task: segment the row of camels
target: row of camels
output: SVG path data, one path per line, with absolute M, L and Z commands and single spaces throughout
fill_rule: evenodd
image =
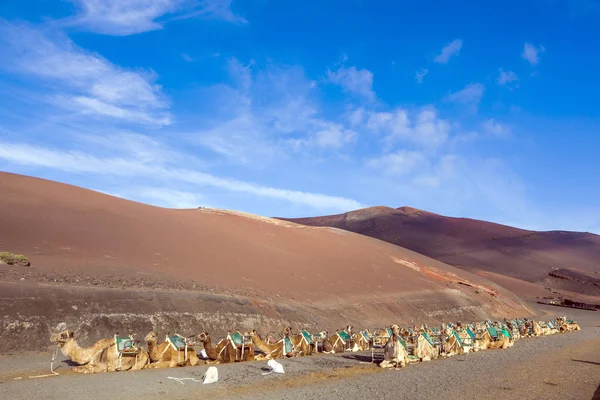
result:
M 188 366 L 286 358 L 311 355 L 317 353 L 337 353 L 371 350 L 372 363 L 375 359 L 375 348 L 383 350 L 383 361 L 379 362 L 380 367 L 403 367 L 412 362 L 427 361 L 432 359 L 488 349 L 505 349 L 511 347 L 516 339 L 523 337 L 548 335 L 581 329 L 577 323 L 565 317 L 546 322 L 524 319 L 496 322 L 487 321 L 473 324 L 443 324 L 439 327 L 417 326 L 402 329 L 396 325 L 382 329 L 357 331 L 351 325 L 330 335 L 326 332 L 312 335 L 305 330 L 295 333 L 289 325 L 278 335 L 268 334 L 263 338 L 256 330 L 229 334 L 214 345 L 211 337 L 206 331 L 191 337 L 168 335 L 160 344 L 158 332 L 152 331 L 145 336 L 146 350 L 131 336 L 101 339 L 89 347 L 79 347 L 73 331 L 68 330 L 52 335 L 50 341 L 57 344 L 57 348 L 76 365 L 72 370 L 77 373 L 92 373 Z

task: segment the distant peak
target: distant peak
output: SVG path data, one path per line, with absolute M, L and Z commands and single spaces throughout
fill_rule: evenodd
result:
M 423 210 L 408 206 L 403 206 L 398 208 L 395 210 L 399 211 L 408 215 L 437 215 L 437 214 Z

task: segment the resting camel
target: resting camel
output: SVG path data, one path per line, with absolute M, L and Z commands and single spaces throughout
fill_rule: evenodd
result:
M 196 353 L 195 349 L 187 347 L 187 353 L 183 350 L 176 350 L 167 340 L 160 344 L 157 344 L 157 339 L 158 335 L 155 331 L 151 331 L 145 338 L 147 343 L 150 362 L 150 368 L 171 368 L 179 366 L 189 365 L 193 366 L 198 365 L 200 361 Z
M 283 336 L 290 339 L 295 350 L 300 355 L 311 355 L 313 348 L 309 340 L 304 336 L 302 332 L 297 334 L 293 334 L 291 325 L 284 329 Z
M 514 342 L 511 338 L 507 337 L 502 333 L 498 330 L 498 338 L 495 340 L 493 340 L 488 330 L 484 329 L 482 333 L 476 337 L 477 346 L 482 350 L 491 349 L 506 349 L 513 346 Z
M 323 352 L 328 353 L 341 353 L 345 351 L 350 345 L 350 340 L 352 336 L 352 331 L 353 327 L 350 325 L 348 325 L 345 330 L 337 331 L 332 335 L 323 341 Z
M 407 353 L 404 347 L 400 342 L 399 334 L 400 330 L 397 325 L 392 325 L 392 335 L 387 342 L 384 348 L 384 357 L 383 361 L 378 366 L 382 368 L 399 367 L 405 367 L 407 364 Z
M 96 354 L 87 364 L 72 368 L 75 373 L 90 373 L 109 372 L 135 370 L 139 370 L 148 368 L 150 359 L 147 352 L 141 348 L 137 348 L 134 355 L 119 355 L 117 351 L 115 343 L 113 339 L 113 343 Z
M 353 334 L 351 338 L 352 350 L 353 352 L 360 351 L 369 350 L 371 347 L 370 342 L 370 338 L 368 330 L 364 330 L 366 331 L 361 331 Z
M 423 334 L 419 334 L 416 341 L 414 352 L 414 356 L 418 357 L 420 361 L 430 361 L 431 359 L 435 359 L 439 357 L 439 352 L 438 348 L 431 343 L 427 339 Z
M 77 343 L 74 337 L 74 332 L 66 330 L 60 333 L 51 335 L 50 342 L 57 343 L 60 348 L 63 355 L 69 357 L 74 362 L 80 365 L 86 364 L 91 361 L 95 355 L 104 349 L 114 344 L 114 339 L 110 338 L 101 339 L 92 346 L 85 348 L 80 347 Z
M 569 320 L 565 317 L 558 317 L 560 318 L 556 318 L 557 324 L 561 333 L 566 332 L 573 331 L 577 331 L 581 330 L 581 329 L 577 322 L 575 322 L 571 320 Z
M 459 355 L 464 353 L 464 348 L 459 340 L 455 335 L 453 327 L 444 327 L 444 330 L 445 336 L 442 340 L 442 349 L 445 357 L 450 357 L 455 355 Z
M 284 339 L 274 344 L 268 344 L 264 342 L 256 330 L 252 330 L 243 334 L 246 336 L 250 336 L 254 345 L 264 354 L 260 355 L 257 355 L 253 358 L 256 360 L 266 360 L 270 359 L 283 358 L 284 354 Z
M 203 332 L 198 335 L 198 339 L 203 345 L 203 347 L 208 357 L 207 364 L 213 364 L 230 363 L 235 362 L 235 350 L 231 342 L 225 339 L 223 339 L 218 343 L 216 347 L 213 347 L 210 336 L 207 332 Z

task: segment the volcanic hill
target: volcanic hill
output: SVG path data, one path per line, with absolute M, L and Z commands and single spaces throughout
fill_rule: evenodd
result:
M 373 207 L 342 214 L 309 218 L 281 219 L 309 226 L 324 226 L 342 229 L 380 239 L 431 257 L 437 260 L 486 277 L 519 294 L 527 296 L 549 295 L 548 289 L 592 296 L 600 296 L 600 236 L 589 233 L 559 231 L 537 232 L 474 219 L 448 217 L 409 207 L 392 208 L 386 207 Z
M 0 265 L 0 327 L 4 331 L 0 352 L 22 347 L 47 348 L 49 333 L 68 327 L 85 340 L 122 332 L 134 331 L 143 337 L 149 330 L 169 331 L 189 335 L 205 330 L 219 334 L 229 331 L 256 328 L 260 331 L 280 330 L 284 323 L 300 328 L 331 330 L 350 324 L 370 328 L 413 320 L 420 323 L 525 315 L 532 313 L 515 295 L 486 279 L 403 248 L 379 240 L 333 228 L 310 227 L 280 220 L 218 209 L 170 209 L 155 207 L 52 181 L 0 172 L 0 251 L 23 254 L 31 261 L 31 267 Z

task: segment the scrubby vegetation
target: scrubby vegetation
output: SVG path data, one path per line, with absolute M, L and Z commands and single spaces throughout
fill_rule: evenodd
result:
M 23 255 L 6 252 L 0 252 L 0 264 L 14 265 L 25 266 L 30 266 L 30 262 L 27 257 Z

